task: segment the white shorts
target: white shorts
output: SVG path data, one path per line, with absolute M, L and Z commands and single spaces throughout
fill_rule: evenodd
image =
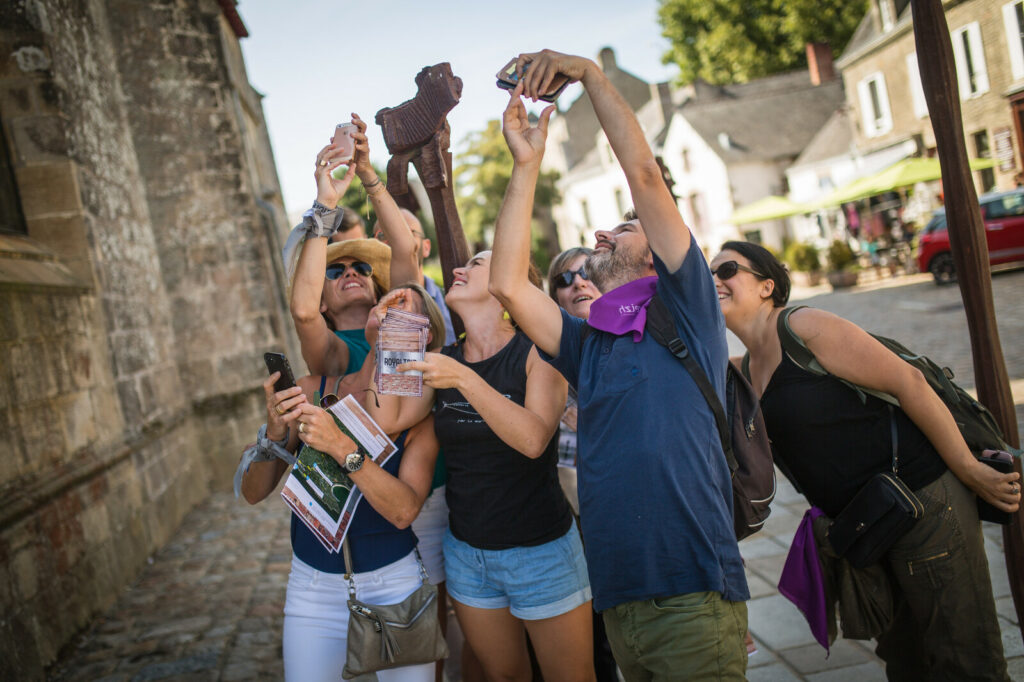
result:
M 445 494 L 445 486 L 441 486 L 433 490 L 424 503 L 419 514 L 412 524 L 412 528 L 418 539 L 418 547 L 431 584 L 437 585 L 446 581 L 443 553 L 443 539 L 449 523 L 449 514 Z

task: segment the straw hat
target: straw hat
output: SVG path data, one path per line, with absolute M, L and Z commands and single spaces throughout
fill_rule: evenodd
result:
M 383 293 L 390 290 L 390 268 L 391 250 L 389 246 L 376 239 L 353 239 L 329 244 L 326 251 L 326 261 L 328 265 L 347 257 L 369 264 L 373 270 L 372 278 Z

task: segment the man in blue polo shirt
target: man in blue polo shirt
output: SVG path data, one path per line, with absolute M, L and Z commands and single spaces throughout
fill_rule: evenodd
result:
M 682 364 L 645 332 L 646 305 L 655 292 L 673 315 L 677 331 L 723 398 L 727 357 L 724 325 L 712 276 L 677 208 L 633 112 L 592 60 L 545 51 L 520 56 L 517 67 L 522 77 L 505 112 L 503 130 L 515 163 L 495 233 L 489 286 L 543 354 L 578 390 L 579 491 L 582 527 L 596 610 L 602 611 L 615 657 L 627 680 L 676 679 L 744 679 L 747 584 L 733 529 L 731 479 L 711 410 Z M 626 177 L 637 211 L 611 230 L 597 232 L 595 250 L 585 268 L 603 296 L 592 304 L 589 323 L 594 333 L 583 335 L 583 321 L 567 314 L 527 279 L 533 199 L 552 106 L 545 110 L 536 126 L 530 125 L 520 96 L 538 98 L 558 73 L 583 84 Z

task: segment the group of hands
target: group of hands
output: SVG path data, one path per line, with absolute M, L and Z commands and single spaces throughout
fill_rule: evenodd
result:
M 275 393 L 274 386 L 281 373 L 275 371 L 263 383 L 267 408 L 267 435 L 274 440 L 281 440 L 292 428 L 296 428 L 300 441 L 337 459 L 356 450 L 356 444 L 338 428 L 333 418 L 326 409 L 309 402 L 299 385 Z M 421 372 L 424 384 L 432 389 L 459 388 L 470 369 L 451 358 L 440 353 L 426 352 L 423 360 L 405 363 L 395 368 L 401 372 L 412 370 Z M 416 312 L 414 295 L 409 289 L 396 289 L 386 294 L 370 312 L 365 334 L 371 347 L 375 346 L 377 333 L 389 308 L 394 307 L 410 312 Z M 354 387 L 353 394 L 366 387 Z M 367 356 L 368 361 L 374 356 L 372 350 Z
M 517 58 L 516 71 L 519 83 L 510 93 L 510 101 L 503 114 L 503 132 L 515 163 L 522 165 L 539 164 L 543 155 L 549 120 L 556 108 L 554 103 L 543 110 L 536 125 L 530 125 L 523 98 L 537 102 L 541 95 L 548 91 L 553 80 L 560 75 L 572 82 L 582 81 L 590 68 L 598 69 L 594 62 L 585 58 L 544 50 L 539 52 L 522 54 Z M 335 206 L 356 175 L 367 184 L 372 184 L 377 175 L 370 162 L 368 140 L 366 134 L 367 124 L 356 113 L 352 113 L 351 122 L 358 128 L 352 135 L 354 143 L 354 155 L 350 158 L 345 157 L 342 143 L 332 137 L 331 143 L 322 148 L 316 156 L 315 175 L 319 203 L 328 206 Z M 349 166 L 343 177 L 334 178 L 334 171 L 343 165 Z

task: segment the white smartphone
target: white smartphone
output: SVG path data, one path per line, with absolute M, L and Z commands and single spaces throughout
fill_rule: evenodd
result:
M 339 154 L 335 160 L 348 161 L 354 156 L 354 141 L 352 134 L 357 131 L 356 125 L 352 123 L 337 124 L 334 136 L 332 141 L 340 147 Z

